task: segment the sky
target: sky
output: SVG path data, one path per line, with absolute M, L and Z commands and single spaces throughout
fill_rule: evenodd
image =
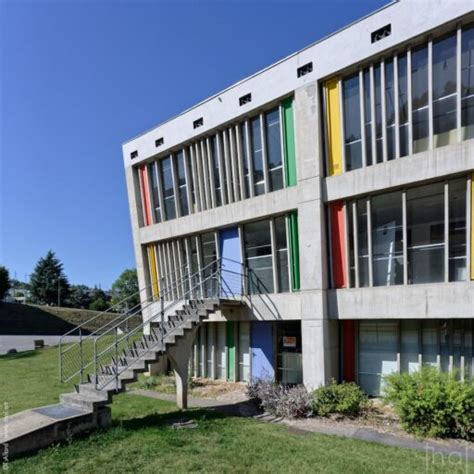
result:
M 72 284 L 98 285 L 107 290 L 124 269 L 135 266 L 121 147 L 122 143 L 217 92 L 386 4 L 390 0 L 211 0 L 205 1 L 169 0 L 0 0 L 0 265 L 5 265 L 13 276 L 25 282 L 38 260 L 51 248 L 63 263 L 66 274 Z

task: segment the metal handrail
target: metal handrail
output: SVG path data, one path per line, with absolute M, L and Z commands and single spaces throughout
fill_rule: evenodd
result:
M 60 340 L 60 378 L 63 383 L 79 375 L 82 384 L 85 372 L 94 364 L 95 381 L 97 386 L 99 374 L 98 369 L 102 357 L 114 350 L 117 360 L 119 347 L 125 342 L 127 349 L 131 339 L 143 331 L 144 327 L 161 318 L 161 323 L 158 328 L 162 339 L 173 332 L 188 320 L 184 319 L 181 323 L 170 328 L 165 328 L 165 315 L 180 303 L 193 299 L 203 299 L 217 297 L 235 298 L 253 294 L 254 288 L 261 288 L 256 274 L 241 262 L 222 257 L 212 261 L 194 273 L 180 271 L 181 275 L 173 280 L 166 288 L 160 288 L 158 296 L 152 292 L 149 296 L 122 315 L 106 323 L 86 336 L 82 337 L 82 324 L 67 333 L 63 337 L 79 329 L 80 341 L 62 349 Z M 160 304 L 156 310 L 152 309 L 150 318 L 129 329 L 130 320 L 154 305 Z M 63 369 L 66 363 L 74 365 L 69 374 L 65 374 Z M 238 268 L 226 268 L 234 265 L 226 265 L 226 262 L 238 264 Z M 105 341 L 106 348 L 98 347 L 100 341 Z M 213 279 L 217 282 L 216 287 L 208 285 Z M 232 275 L 238 277 L 238 282 L 230 280 Z M 110 345 L 107 341 L 115 335 L 114 340 Z M 84 356 L 84 348 L 91 350 Z M 141 292 L 153 286 L 148 284 Z M 147 348 L 150 341 L 143 340 Z M 77 350 L 77 354 L 72 352 L 73 348 Z M 131 364 L 127 363 L 127 367 L 135 362 L 133 359 Z M 222 274 L 226 274 L 228 278 L 224 278 Z M 123 330 L 123 335 L 118 333 Z M 131 297 L 121 300 L 125 301 Z M 117 366 L 115 372 L 119 371 Z
M 83 345 L 92 339 L 95 344 L 95 339 L 101 335 L 110 332 L 110 330 L 117 329 L 136 315 L 141 311 L 143 311 L 156 301 L 154 293 L 147 297 L 144 303 L 139 303 L 127 312 L 126 316 L 120 315 L 84 337 L 82 335 L 82 328 L 84 324 L 96 319 L 108 311 L 105 311 L 69 331 L 61 337 L 59 343 L 60 365 L 59 369 L 61 382 L 67 382 L 79 374 L 82 382 L 84 372 L 91 364 L 91 362 L 84 363 L 83 356 Z M 160 301 L 164 301 L 165 297 L 169 295 L 173 296 L 173 292 L 180 286 L 182 286 L 183 281 L 191 279 L 217 262 L 213 261 L 200 270 L 191 275 L 187 274 L 183 275 L 166 288 L 159 292 Z M 63 372 L 63 356 L 74 349 L 79 349 L 80 357 L 78 369 L 69 375 L 65 376 Z M 63 338 L 78 330 L 79 330 L 79 341 L 63 349 Z M 130 298 L 147 289 L 151 288 L 152 285 L 148 285 L 142 289 L 117 303 L 114 307 Z
M 98 379 L 99 375 L 106 376 L 110 374 L 98 374 L 98 360 L 104 355 L 113 350 L 117 353 L 117 349 L 120 344 L 139 332 L 146 325 L 156 320 L 159 315 L 154 316 L 141 324 L 141 325 L 134 328 L 128 333 L 120 338 L 117 338 L 117 332 L 114 343 L 105 348 L 101 352 L 97 353 L 97 340 L 94 341 L 95 380 L 94 382 L 97 390 L 99 384 Z M 235 295 L 226 281 L 223 279 L 221 274 L 222 270 L 219 267 L 209 275 L 202 281 L 197 282 L 193 287 L 189 289 L 187 293 L 191 293 L 196 289 L 202 287 L 202 284 L 210 280 L 214 279 L 226 285 L 230 293 L 235 297 Z M 118 379 L 119 375 L 127 370 L 139 360 L 142 356 L 138 355 L 120 371 L 118 368 L 118 357 L 115 358 L 115 372 L 107 383 L 99 388 L 104 388 L 115 380 L 117 390 L 118 388 Z M 172 335 L 175 331 L 183 326 L 187 322 L 186 318 L 166 332 L 166 336 Z M 147 347 L 146 351 L 152 350 L 156 346 L 163 343 L 164 337 L 163 333 L 164 327 L 161 327 L 161 340 Z M 177 306 L 184 298 L 173 301 L 164 309 L 166 313 L 173 307 Z M 201 273 L 207 268 L 219 261 L 216 259 L 194 275 Z M 245 277 L 244 274 L 235 272 L 228 270 L 224 271 L 240 276 L 238 277 Z

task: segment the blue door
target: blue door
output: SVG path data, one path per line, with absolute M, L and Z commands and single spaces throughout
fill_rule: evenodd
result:
M 241 244 L 239 235 L 238 226 L 221 230 L 220 233 L 220 246 L 221 268 L 221 296 L 233 296 L 242 294 L 242 265 Z
M 252 321 L 251 330 L 251 377 L 253 382 L 259 379 L 272 380 L 275 378 L 274 362 L 273 325 L 272 321 Z

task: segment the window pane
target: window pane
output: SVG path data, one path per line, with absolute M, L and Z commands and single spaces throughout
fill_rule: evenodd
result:
M 281 140 L 280 117 L 279 109 L 276 108 L 265 114 L 266 139 L 267 145 L 267 155 L 270 183 L 270 190 L 273 191 L 283 188 L 282 169 L 282 157 Z
M 371 105 L 371 99 L 370 101 L 371 93 L 370 70 L 366 69 L 363 73 L 364 100 L 364 117 L 365 123 L 366 155 L 366 159 L 367 165 L 372 165 L 372 133 L 371 126 L 372 122 Z
M 365 287 L 369 286 L 369 266 L 368 243 L 368 235 L 367 204 L 365 199 L 357 201 L 357 225 L 358 247 L 359 282 L 359 287 Z
M 289 276 L 288 253 L 286 233 L 286 217 L 279 217 L 275 219 L 275 236 L 277 251 L 277 277 L 279 288 L 279 292 L 289 292 Z
M 159 195 L 158 183 L 156 174 L 155 170 L 156 162 L 150 166 L 148 173 L 151 177 L 152 198 L 153 204 L 153 210 L 155 218 L 155 223 L 159 223 L 162 221 L 161 217 L 161 213 Z
M 251 122 L 252 155 L 254 180 L 255 192 L 256 196 L 264 193 L 264 178 L 263 163 L 262 148 L 261 131 L 260 118 L 256 116 Z
M 219 163 L 217 145 L 217 136 L 215 135 L 210 138 L 211 158 L 213 170 L 215 190 L 216 202 L 216 206 L 222 206 L 222 196 L 221 194 L 222 190 L 220 181 L 219 168 Z
M 456 35 L 452 35 L 443 39 L 433 43 L 433 122 L 434 142 L 437 147 L 456 142 L 456 134 L 455 130 L 456 126 Z
M 395 114 L 394 91 L 394 69 L 393 60 L 385 61 L 385 109 L 386 115 L 387 155 L 387 159 L 392 161 L 395 157 Z
M 466 178 L 449 181 L 449 281 L 461 281 L 466 280 L 467 276 L 466 259 L 466 252 L 467 248 L 466 243 Z
M 267 220 L 244 225 L 244 239 L 245 253 L 248 267 L 253 271 L 255 278 L 250 277 L 252 284 L 250 290 L 253 293 L 260 293 L 273 292 L 273 275 L 272 254 L 270 230 L 270 222 Z
M 433 100 L 435 100 L 456 93 L 456 36 L 455 34 L 440 40 L 433 42 Z
M 343 81 L 343 97 L 344 119 L 345 157 L 347 171 L 362 167 L 361 140 L 360 105 L 359 75 L 357 74 Z
M 407 192 L 407 224 L 408 246 L 408 277 L 410 283 L 427 283 L 444 281 L 444 187 L 442 183 L 418 187 Z
M 413 51 L 411 58 L 412 92 L 413 126 L 413 147 L 414 153 L 426 150 L 428 147 L 428 60 L 428 52 L 426 46 Z
M 248 198 L 250 195 L 250 181 L 249 168 L 248 145 L 246 129 L 245 123 L 241 123 L 239 127 L 240 131 L 242 147 L 243 172 L 244 174 L 244 198 Z
M 185 170 L 185 164 L 184 155 L 183 151 L 179 151 L 176 156 L 177 169 L 178 187 L 181 216 L 185 216 L 189 214 L 189 209 L 187 195 L 186 175 Z
M 399 123 L 400 157 L 406 156 L 408 153 L 408 98 L 407 73 L 407 56 L 405 54 L 398 57 L 398 91 Z
M 436 147 L 440 147 L 446 145 L 455 143 L 457 141 L 456 134 L 456 94 L 433 102 L 433 124 L 434 142 Z
M 464 139 L 474 138 L 474 26 L 462 30 L 462 43 L 461 66 L 461 73 L 462 119 L 462 134 Z
M 374 67 L 375 105 L 376 146 L 376 162 L 379 163 L 383 162 L 383 155 L 382 132 L 382 115 L 381 96 L 382 92 L 381 85 L 381 67 L 379 63 L 378 65 Z
M 171 163 L 171 157 L 160 160 L 161 173 L 162 185 L 164 197 L 165 215 L 167 220 L 176 218 L 175 199 L 173 185 L 173 181 Z
M 399 284 L 403 284 L 403 254 L 402 205 L 402 196 L 401 192 L 397 192 L 377 196 L 372 199 L 372 228 L 373 278 L 374 286 L 385 286 Z

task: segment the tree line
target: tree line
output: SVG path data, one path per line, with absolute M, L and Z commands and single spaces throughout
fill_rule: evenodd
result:
M 41 305 L 59 306 L 99 311 L 103 311 L 113 305 L 117 305 L 117 310 L 122 310 L 133 307 L 139 303 L 138 284 L 136 269 L 125 269 L 113 284 L 110 291 L 105 291 L 97 287 L 92 288 L 82 284 L 70 284 L 69 280 L 64 271 L 63 264 L 51 249 L 45 256 L 39 259 L 28 282 L 23 282 L 10 278 L 8 269 L 0 264 L 0 301 L 4 299 L 10 289 L 19 290 L 28 295 L 28 302 Z M 126 302 L 121 303 L 124 298 L 128 298 Z

